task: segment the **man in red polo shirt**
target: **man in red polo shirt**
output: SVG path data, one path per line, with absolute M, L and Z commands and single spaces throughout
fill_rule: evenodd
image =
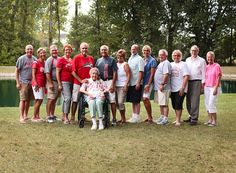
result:
M 88 55 L 88 51 L 89 45 L 86 43 L 84 42 L 80 44 L 80 51 L 81 53 L 77 55 L 73 58 L 72 65 L 72 74 L 74 78 L 73 85 L 72 101 L 71 120 L 69 121 L 74 121 L 75 119 L 75 115 L 77 107 L 78 97 L 78 93 L 80 89 L 81 84 L 87 81 L 87 78 L 90 78 L 89 71 L 93 66 L 94 68 L 94 59 L 92 56 Z

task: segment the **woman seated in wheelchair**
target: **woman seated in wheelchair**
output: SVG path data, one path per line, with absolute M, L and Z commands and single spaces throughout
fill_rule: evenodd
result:
M 98 112 L 99 122 L 99 130 L 103 130 L 104 129 L 103 120 L 103 105 L 105 98 L 105 97 L 104 93 L 107 92 L 107 88 L 104 82 L 100 79 L 99 78 L 99 70 L 96 68 L 91 68 L 90 72 L 89 70 L 90 77 L 87 83 L 83 83 L 80 89 L 80 92 L 84 93 L 86 96 L 85 100 L 87 101 L 89 108 L 90 113 L 92 120 L 92 125 L 91 130 L 97 130 L 96 115 Z

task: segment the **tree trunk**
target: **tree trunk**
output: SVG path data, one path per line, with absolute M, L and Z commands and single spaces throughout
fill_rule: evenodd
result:
M 49 5 L 49 47 L 51 45 L 53 40 L 52 35 L 52 31 L 53 17 L 53 0 L 50 0 Z

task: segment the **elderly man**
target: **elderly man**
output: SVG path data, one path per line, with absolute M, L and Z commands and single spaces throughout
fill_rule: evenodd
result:
M 201 90 L 203 90 L 205 79 L 206 63 L 204 59 L 198 56 L 199 50 L 198 46 L 194 45 L 193 45 L 190 50 L 191 57 L 186 58 L 186 62 L 190 72 L 189 80 L 188 81 L 188 91 L 186 97 L 186 102 L 187 108 L 189 115 L 189 119 L 183 121 L 185 122 L 189 122 L 191 126 L 192 125 L 197 125 L 199 115 L 199 111 L 200 99 Z
M 89 46 L 87 43 L 83 42 L 80 45 L 80 54 L 77 55 L 73 58 L 72 63 L 72 74 L 74 78 L 73 84 L 72 103 L 71 113 L 71 117 L 70 121 L 72 121 L 72 123 L 75 119 L 75 115 L 77 107 L 78 99 L 78 92 L 80 91 L 80 87 L 83 83 L 87 81 L 87 78 L 90 78 L 89 72 L 92 67 L 94 67 L 94 59 L 92 56 L 88 55 L 88 50 Z
M 160 117 L 157 122 L 157 124 L 162 125 L 164 125 L 168 123 L 168 117 L 169 109 L 168 104 L 170 93 L 171 86 L 170 85 L 170 81 L 171 67 L 170 63 L 167 59 L 168 53 L 165 49 L 161 49 L 160 51 L 159 49 L 159 58 L 160 62 L 156 70 L 154 78 L 154 84 L 155 96 L 154 101 L 160 105 L 160 113 L 161 113 Z
M 109 89 L 109 99 L 111 107 L 112 115 L 113 116 L 112 123 L 113 126 L 116 125 L 116 102 L 115 91 L 115 87 L 117 76 L 117 72 L 118 68 L 115 59 L 110 56 L 109 55 L 109 47 L 106 45 L 102 45 L 100 48 L 100 53 L 102 57 L 98 59 L 95 66 L 99 69 L 101 79 L 103 80 Z
M 46 104 L 47 120 L 49 123 L 54 122 L 57 118 L 55 115 L 55 108 L 57 99 L 59 95 L 58 89 L 58 85 L 56 77 L 56 67 L 58 58 L 58 50 L 56 45 L 51 45 L 50 48 L 50 52 L 51 56 L 46 60 L 45 65 L 45 70 L 47 85 L 47 97 L 48 99 Z
M 136 44 L 135 44 L 131 46 L 131 56 L 128 61 L 129 67 L 130 65 L 131 74 L 130 85 L 128 89 L 127 97 L 127 101 L 132 103 L 132 117 L 127 121 L 131 123 L 136 123 L 140 122 L 140 103 L 142 95 L 142 81 L 144 73 L 144 65 L 145 63 L 142 57 L 138 54 L 139 46 Z
M 33 46 L 31 45 L 27 45 L 25 48 L 25 54 L 21 56 L 17 59 L 16 66 L 15 75 L 16 73 L 16 87 L 19 91 L 20 95 L 20 102 L 19 106 L 20 110 L 20 123 L 26 123 L 26 121 L 28 118 L 28 112 L 30 104 L 30 100 L 34 98 L 33 95 L 32 86 L 31 88 L 32 72 L 32 66 L 33 62 L 37 59 L 33 56 Z

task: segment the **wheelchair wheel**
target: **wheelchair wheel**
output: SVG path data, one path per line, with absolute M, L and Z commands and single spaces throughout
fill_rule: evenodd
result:
M 84 104 L 85 100 L 83 94 L 80 94 L 79 96 L 78 111 L 78 124 L 80 128 L 83 128 L 84 126 L 85 120 L 84 116 L 85 118 L 85 108 Z
M 103 106 L 103 113 L 104 117 L 103 120 L 104 124 L 104 128 L 109 128 L 110 126 L 110 111 L 109 104 L 109 100 L 110 99 L 106 98 L 104 103 Z

